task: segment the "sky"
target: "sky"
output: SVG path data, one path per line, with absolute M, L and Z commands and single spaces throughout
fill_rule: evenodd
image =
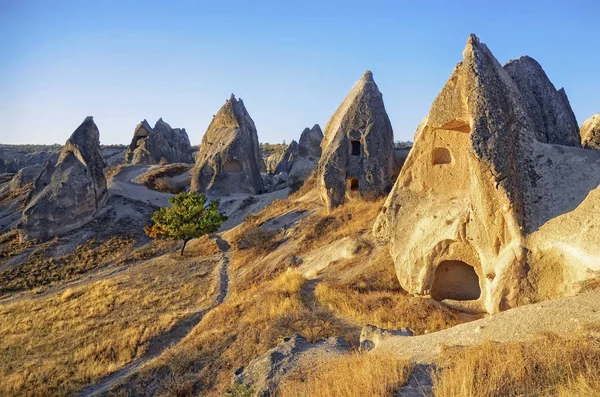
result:
M 397 140 L 412 140 L 416 129 L 461 57 L 469 33 L 476 33 L 502 64 L 521 55 L 530 55 L 540 63 L 556 87 L 565 87 L 579 124 L 600 111 L 600 1 L 398 1 L 229 1 L 0 0 L 0 143 L 63 144 L 88 114 L 95 117 L 102 144 L 129 144 L 136 125 L 145 118 L 153 125 L 160 116 L 173 127 L 185 128 L 193 145 L 199 144 L 210 121 L 232 92 L 243 100 L 256 125 L 260 142 L 276 143 L 298 139 L 304 127 L 325 124 L 365 70 L 371 70 L 380 89 Z

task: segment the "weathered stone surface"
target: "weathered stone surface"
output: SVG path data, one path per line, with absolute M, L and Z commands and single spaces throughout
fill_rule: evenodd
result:
M 319 125 L 315 124 L 312 128 L 305 128 L 301 134 L 298 144 L 299 144 L 298 155 L 301 157 L 321 157 L 322 152 L 321 145 L 324 136 L 322 131 Z
M 600 113 L 593 116 L 584 122 L 582 125 L 580 133 L 581 135 L 581 143 L 583 147 L 591 149 L 600 150 Z
M 22 168 L 34 165 L 43 165 L 48 161 L 56 162 L 56 161 L 62 148 L 58 145 L 0 145 L 0 173 L 16 173 Z
M 29 183 L 35 181 L 40 174 L 45 165 L 42 164 L 35 165 L 24 167 L 19 170 L 11 180 L 9 183 L 9 189 L 13 191 L 19 189 L 23 187 Z
M 277 346 L 251 361 L 248 365 L 237 370 L 234 377 L 234 383 L 249 385 L 255 392 L 257 396 L 268 396 L 275 391 L 285 376 L 300 365 L 314 365 L 325 358 L 345 353 L 350 351 L 350 346 L 345 340 L 339 337 L 333 337 L 319 341 L 313 344 L 309 343 L 302 335 L 294 335 L 293 337 L 287 338 Z
M 283 172 L 288 173 L 290 172 L 295 160 L 299 157 L 299 147 L 298 143 L 294 139 L 292 141 L 283 152 L 273 154 L 268 157 L 266 163 L 266 168 L 268 173 L 276 175 Z
M 104 172 L 105 165 L 102 156 L 99 143 L 99 132 L 92 117 L 87 117 L 71 136 L 63 148 L 56 164 L 49 162 L 36 179 L 29 201 L 22 215 L 19 231 L 22 240 L 37 239 L 46 239 L 61 234 L 85 224 L 95 215 L 105 202 L 108 194 Z
M 508 61 L 504 68 L 517 86 L 523 99 L 524 107 L 534 127 L 536 138 L 539 142 L 579 147 L 580 143 L 578 123 L 572 110 L 564 89 L 557 90 L 548 78 L 540 64 L 532 58 L 527 56 L 522 56 L 515 60 Z
M 327 208 L 331 209 L 343 203 L 348 190 L 365 197 L 376 197 L 386 194 L 392 185 L 393 165 L 393 130 L 385 109 L 382 95 L 374 81 L 372 73 L 368 70 L 356 84 L 326 125 L 322 143 L 323 153 L 319 163 L 319 182 L 322 198 Z
M 216 195 L 225 195 L 235 193 L 259 194 L 263 189 L 260 168 L 261 156 L 256 128 L 241 99 L 237 100 L 233 93 L 213 119 L 204 135 L 193 171 L 191 190 L 197 192 L 204 192 Z
M 297 187 L 311 175 L 318 167 L 318 158 L 314 157 L 299 157 L 294 163 L 288 175 L 287 180 L 287 185 L 291 187 Z
M 174 129 L 160 118 L 152 129 L 145 119 L 136 127 L 132 141 L 129 147 L 125 153 L 125 162 L 133 164 L 143 164 L 148 165 L 164 163 L 193 163 L 192 150 L 188 136 L 185 129 L 176 128 Z
M 391 337 L 396 337 L 400 336 L 409 337 L 414 335 L 414 331 L 410 329 L 406 328 L 402 328 L 397 330 L 390 330 L 381 328 L 368 324 L 362 328 L 360 336 L 360 351 L 369 351 L 374 349 L 383 339 Z
M 600 269 L 600 242 L 596 234 L 600 226 L 600 212 L 597 208 L 600 201 L 600 152 L 538 142 L 538 121 L 530 119 L 529 99 L 523 97 L 517 85 L 484 44 L 471 34 L 463 54 L 463 58 L 434 102 L 428 115 L 418 127 L 414 145 L 390 194 L 374 226 L 375 235 L 388 242 L 400 284 L 409 292 L 464 307 L 470 311 L 495 312 L 528 303 L 575 293 L 581 282 Z

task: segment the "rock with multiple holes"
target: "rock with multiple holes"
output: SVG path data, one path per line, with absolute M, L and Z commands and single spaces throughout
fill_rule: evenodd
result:
M 591 149 L 600 150 L 600 113 L 593 116 L 584 122 L 582 125 L 580 133 L 581 143 L 583 147 Z
M 240 385 L 245 385 L 254 391 L 256 396 L 269 396 L 273 394 L 283 379 L 299 367 L 313 366 L 326 359 L 346 353 L 350 351 L 350 346 L 345 340 L 339 337 L 333 337 L 313 343 L 308 342 L 303 336 L 297 334 L 292 337 L 284 339 L 280 344 L 254 359 L 245 367 L 239 368 L 235 373 L 233 382 Z
M 27 205 L 23 212 L 19 228 L 21 240 L 40 239 L 44 240 L 79 227 L 91 220 L 96 213 L 102 208 L 108 196 L 106 180 L 104 174 L 105 165 L 101 152 L 99 141 L 99 131 L 92 118 L 88 116 L 67 141 L 60 154 L 56 164 L 49 162 L 36 179 Z
M 226 195 L 234 193 L 242 193 L 257 194 L 263 191 L 262 180 L 260 170 L 261 156 L 256 128 L 241 99 L 237 100 L 233 94 L 215 116 L 209 126 L 202 140 L 196 163 L 192 172 L 191 190 L 195 192 L 203 192 L 215 195 Z
M 192 150 L 188 136 L 185 129 L 176 128 L 174 129 L 160 118 L 152 129 L 145 119 L 136 127 L 132 141 L 125 153 L 125 163 L 140 164 L 148 165 L 170 163 L 193 163 Z
M 450 78 L 434 101 L 429 113 L 417 129 L 415 141 L 396 183 L 374 225 L 374 234 L 389 243 L 390 252 L 396 266 L 396 273 L 402 287 L 413 294 L 428 296 L 466 310 L 492 313 L 528 303 L 577 293 L 581 284 L 598 270 L 600 217 L 600 152 L 562 145 L 572 143 L 573 128 L 569 114 L 561 114 L 567 107 L 556 103 L 556 91 L 550 89 L 538 91 L 551 97 L 537 98 L 537 88 L 545 85 L 535 81 L 516 82 L 508 71 L 499 64 L 487 47 L 472 34 L 463 53 L 463 61 L 456 66 Z M 532 106 L 532 97 L 522 93 L 529 85 L 538 107 Z M 518 72 L 517 77 L 541 78 L 539 74 Z M 565 126 L 561 137 L 558 125 Z
M 343 203 L 347 193 L 359 195 L 366 198 L 382 196 L 388 192 L 392 185 L 392 177 L 394 173 L 393 145 L 393 130 L 384 106 L 383 98 L 374 80 L 371 72 L 367 71 L 356 84 L 326 125 L 322 144 L 323 152 L 319 164 L 318 176 L 322 200 L 329 210 Z
M 320 158 L 322 153 L 321 144 L 324 136 L 319 124 L 315 124 L 312 128 L 305 128 L 301 134 L 298 144 L 299 145 L 298 152 L 298 156 L 304 158 L 315 157 Z

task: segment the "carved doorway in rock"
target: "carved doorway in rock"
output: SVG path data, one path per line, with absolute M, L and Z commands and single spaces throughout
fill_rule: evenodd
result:
M 223 165 L 223 169 L 225 173 L 237 173 L 242 172 L 243 168 L 241 163 L 238 160 L 232 159 L 230 160 L 229 160 Z
M 481 292 L 479 282 L 479 278 L 473 267 L 464 262 L 456 260 L 448 260 L 440 263 L 437 267 L 435 271 L 434 279 L 431 290 L 431 296 L 434 300 L 441 301 L 445 299 L 457 300 L 462 301 L 479 299 Z

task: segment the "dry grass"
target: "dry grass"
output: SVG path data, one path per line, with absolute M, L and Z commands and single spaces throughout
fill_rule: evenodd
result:
M 74 251 L 66 255 L 54 256 L 50 253 L 52 247 L 59 243 L 58 239 L 39 245 L 29 257 L 20 265 L 0 272 L 0 295 L 21 290 L 28 290 L 73 279 L 79 275 L 104 266 L 124 256 L 132 250 L 136 243 L 133 237 L 113 237 L 103 241 L 90 240 L 86 243 L 77 247 Z
M 568 339 L 547 335 L 534 342 L 513 344 L 495 344 L 490 342 L 480 346 L 464 349 L 450 349 L 445 352 L 443 367 L 434 378 L 435 397 L 452 397 L 456 396 L 473 397 L 516 396 L 566 396 L 590 397 L 600 395 L 600 342 L 596 339 L 583 336 L 577 336 Z
M 211 303 L 214 297 L 216 283 L 209 277 L 214 267 L 214 261 L 181 260 L 171 255 L 152 260 L 110 278 L 93 282 L 39 298 L 34 298 L 0 306 L 0 395 L 64 395 L 73 393 L 144 354 L 152 338 L 164 332 L 174 325 L 177 320 Z
M 149 171 L 136 180 L 150 189 L 175 194 L 185 191 L 185 186 L 177 187 L 173 186 L 166 182 L 164 178 L 175 177 L 187 172 L 191 169 L 191 166 L 187 164 L 170 164 L 150 172 Z
M 337 358 L 329 359 L 322 363 L 287 377 L 280 385 L 278 396 L 283 397 L 337 397 L 358 396 L 381 397 L 393 396 L 395 391 L 408 381 L 409 367 L 407 362 L 391 355 L 381 354 L 358 354 L 354 353 Z

